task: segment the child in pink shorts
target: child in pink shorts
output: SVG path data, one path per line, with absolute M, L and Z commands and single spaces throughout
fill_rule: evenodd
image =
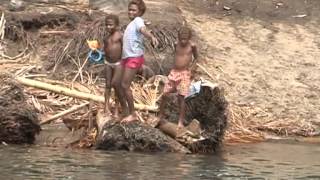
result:
M 127 102 L 129 115 L 125 117 L 122 121 L 125 122 L 129 122 L 137 119 L 137 117 L 134 108 L 134 101 L 131 89 L 130 88 L 131 83 L 139 69 L 141 68 L 144 63 L 144 49 L 143 40 L 144 36 L 150 39 L 155 47 L 158 45 L 158 41 L 146 28 L 144 21 L 141 17 L 145 12 L 146 8 L 145 4 L 143 0 L 130 0 L 128 7 L 128 16 L 131 21 L 126 28 L 123 36 L 122 59 L 121 63 L 123 70 L 123 75 L 121 81 L 121 86 L 123 90 L 123 94 L 122 98 Z

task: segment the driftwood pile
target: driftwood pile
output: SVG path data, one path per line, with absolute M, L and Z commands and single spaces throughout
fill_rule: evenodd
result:
M 163 151 L 189 153 L 208 152 L 214 152 L 219 146 L 222 141 L 227 122 L 227 105 L 223 93 L 219 87 L 208 82 L 204 82 L 199 93 L 187 99 L 188 111 L 188 123 L 187 127 L 179 132 L 176 125 L 177 115 L 176 104 L 168 104 L 168 110 L 166 118 L 159 123 L 155 117 L 157 114 L 157 102 L 161 95 L 162 88 L 158 80 L 156 85 L 144 83 L 144 85 L 134 84 L 133 90 L 138 111 L 139 122 L 124 124 L 120 123 L 115 119 L 101 115 L 98 104 L 92 103 L 91 108 L 88 109 L 89 102 L 84 102 L 79 105 L 75 105 L 68 109 L 41 121 L 41 125 L 57 119 L 62 118 L 63 122 L 71 129 L 76 129 L 83 127 L 87 129 L 89 135 L 78 141 L 77 147 L 95 147 L 100 149 L 117 150 L 131 150 L 147 152 L 154 151 Z M 16 77 L 17 81 L 29 87 L 34 87 L 64 95 L 69 96 L 73 99 L 69 103 L 77 99 L 100 103 L 103 102 L 103 97 L 70 89 L 66 87 L 59 86 L 46 83 L 21 77 Z M 36 92 L 40 92 L 29 89 L 29 92 Z M 75 116 L 78 120 L 71 118 Z M 81 113 L 84 109 L 85 114 Z

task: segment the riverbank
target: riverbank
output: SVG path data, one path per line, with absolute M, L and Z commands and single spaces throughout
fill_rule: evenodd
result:
M 320 65 L 317 59 L 320 54 L 319 32 L 320 22 L 319 16 L 320 2 L 315 0 L 307 1 L 292 0 L 272 1 L 215 0 L 215 1 L 178 1 L 183 16 L 199 37 L 204 47 L 202 51 L 203 57 L 208 61 L 207 67 L 212 75 L 212 79 L 222 85 L 225 89 L 227 98 L 230 103 L 235 116 L 231 117 L 230 122 L 236 126 L 228 131 L 227 136 L 233 137 L 232 132 L 242 128 L 245 130 L 234 136 L 247 136 L 250 142 L 250 134 L 254 135 L 253 140 L 266 132 L 283 136 L 319 135 L 319 124 L 320 118 L 318 111 L 320 104 L 318 100 L 320 96 L 320 75 Z
M 220 0 L 212 1 L 167 1 L 147 0 L 148 10 L 145 18 L 160 30 L 157 36 L 163 38 L 162 42 L 165 48 L 160 51 L 149 51 L 147 58 L 162 63 L 164 67 L 154 64 L 157 69 L 164 69 L 163 73 L 166 74 L 172 59 L 172 50 L 171 43 L 175 41 L 177 29 L 184 21 L 195 31 L 195 40 L 200 47 L 201 58 L 206 59 L 205 70 L 198 68 L 198 74 L 204 78 L 219 84 L 224 89 L 226 97 L 229 102 L 229 128 L 225 137 L 225 143 L 238 143 L 262 141 L 267 138 L 269 134 L 283 136 L 314 136 L 319 134 L 319 118 L 318 114 L 319 104 L 319 62 L 315 59 L 320 56 L 319 43 L 319 24 L 318 13 L 320 3 L 316 1 L 282 1 L 276 4 L 274 1 L 252 2 Z M 78 36 L 77 40 L 81 47 L 71 43 L 72 48 L 69 47 L 74 32 L 79 28 L 83 30 L 89 28 L 78 22 L 86 18 L 92 21 L 102 16 L 99 11 L 80 6 L 54 5 L 40 5 L 30 3 L 29 10 L 35 10 L 43 16 L 47 14 L 49 18 L 42 19 L 38 22 L 39 15 L 21 16 L 25 29 L 12 34 L 9 33 L 4 47 L 11 50 L 4 53 L 10 57 L 17 57 L 13 59 L 3 56 L 0 62 L 0 70 L 18 74 L 26 73 L 31 77 L 47 77 L 53 83 L 62 84 L 99 95 L 104 93 L 95 86 L 100 86 L 104 82 L 99 67 L 90 67 L 85 64 L 86 47 L 84 45 L 85 36 Z M 75 99 L 32 89 L 28 92 L 31 97 L 41 97 L 46 96 L 45 100 L 38 99 L 31 102 L 37 109 L 44 119 L 70 107 L 70 102 L 77 104 L 82 103 Z M 112 3 L 100 5 L 105 11 L 119 14 L 123 23 L 127 22 L 125 11 L 114 11 Z M 71 117 L 84 124 L 88 119 L 84 111 Z M 89 29 L 91 37 L 103 35 Z M 75 79 L 73 83 L 62 81 L 52 81 L 52 79 L 66 80 Z M 126 9 L 126 3 L 120 3 L 117 9 Z M 68 55 L 76 59 L 80 57 L 79 61 L 71 61 Z M 75 47 L 81 52 L 74 56 Z M 82 73 L 82 65 L 85 70 Z

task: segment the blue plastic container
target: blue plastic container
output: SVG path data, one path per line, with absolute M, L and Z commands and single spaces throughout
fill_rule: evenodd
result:
M 102 51 L 97 49 L 98 50 L 90 50 L 88 54 L 89 61 L 92 63 L 97 64 L 102 64 L 104 63 L 104 59 L 105 55 L 103 51 L 102 53 Z

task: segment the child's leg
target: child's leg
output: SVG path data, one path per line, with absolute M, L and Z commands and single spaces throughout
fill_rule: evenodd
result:
M 160 106 L 159 117 L 161 121 L 164 117 L 164 114 L 165 106 L 167 102 L 169 94 L 175 92 L 176 90 L 174 84 L 175 83 L 169 80 L 165 85 L 163 94 L 161 99 Z
M 178 95 L 179 107 L 179 118 L 178 127 L 184 127 L 185 117 L 186 111 L 185 113 L 186 105 L 185 101 L 184 96 L 180 95 Z
M 105 65 L 105 97 L 104 112 L 108 114 L 112 113 L 110 111 L 110 99 L 111 87 L 111 83 L 112 73 L 113 75 L 112 69 L 109 65 Z
M 124 70 L 123 77 L 121 82 L 121 86 L 124 90 L 125 97 L 127 101 L 128 105 L 129 112 L 129 116 L 125 117 L 123 120 L 123 121 L 128 122 L 135 120 L 136 120 L 137 117 L 136 116 L 134 106 L 134 100 L 132 92 L 130 88 L 131 83 L 133 80 L 138 70 L 139 69 L 125 68 Z
M 119 100 L 123 113 L 126 115 L 128 114 L 128 108 L 126 99 L 124 93 L 124 91 L 121 86 L 121 81 L 124 69 L 121 65 L 119 65 L 114 68 L 114 73 L 111 84 L 113 85 L 111 86 L 115 89 L 115 93 L 116 95 L 118 100 Z M 116 107 L 117 109 L 117 105 L 116 103 Z
M 184 97 L 188 95 L 189 94 L 189 90 L 191 81 L 190 76 L 191 76 L 191 72 L 187 70 L 180 72 L 180 77 L 181 79 L 179 85 L 178 84 L 177 89 L 179 96 L 178 94 L 179 108 L 179 120 L 178 127 L 182 127 L 184 126 L 186 110 L 186 105 Z

